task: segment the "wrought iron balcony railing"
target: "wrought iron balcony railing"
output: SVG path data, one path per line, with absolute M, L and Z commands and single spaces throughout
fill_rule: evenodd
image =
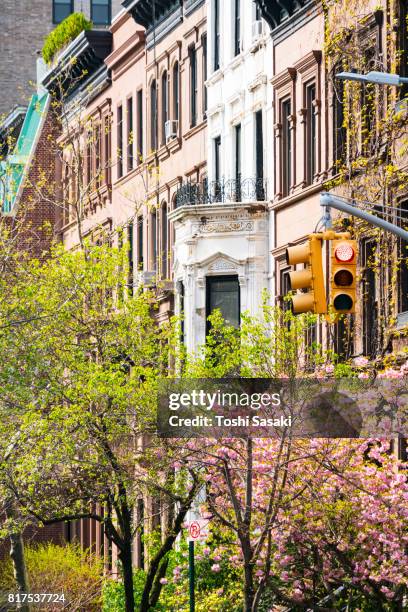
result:
M 267 197 L 267 185 L 266 180 L 257 178 L 247 178 L 243 179 L 223 179 L 216 181 L 211 181 L 205 180 L 201 182 L 197 183 L 188 182 L 183 184 L 178 188 L 176 196 L 176 207 L 195 205 L 204 205 L 222 203 L 266 201 Z

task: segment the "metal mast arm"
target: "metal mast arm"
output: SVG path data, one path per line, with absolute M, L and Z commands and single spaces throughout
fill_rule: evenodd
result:
M 394 224 L 388 222 L 378 217 L 360 209 L 327 192 L 325 192 L 320 194 L 320 205 L 327 208 L 333 208 L 357 217 L 362 219 L 375 226 L 383 229 L 397 236 L 408 243 L 408 231 Z

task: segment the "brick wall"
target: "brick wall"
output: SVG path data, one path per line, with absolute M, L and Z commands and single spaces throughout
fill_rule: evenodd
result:
M 26 544 L 42 543 L 47 542 L 51 542 L 58 545 L 63 545 L 65 541 L 66 527 L 64 523 L 58 523 L 51 525 L 39 529 L 29 526 L 24 532 L 23 537 Z M 6 559 L 9 555 L 10 549 L 10 543 L 8 537 L 0 542 L 0 560 Z
M 36 79 L 36 60 L 38 56 L 37 52 L 42 49 L 44 38 L 55 26 L 52 22 L 52 0 L 1 0 L 0 5 L 0 89 L 2 93 L 0 97 L 0 121 L 2 115 L 8 113 L 14 105 L 26 105 L 34 89 L 33 83 Z M 73 8 L 77 11 L 83 11 L 88 17 L 90 14 L 90 0 L 75 0 Z M 121 0 L 112 0 L 112 13 L 113 17 L 121 8 Z
M 60 186 L 56 164 L 57 159 L 55 145 L 56 129 L 51 113 L 46 118 L 37 146 L 34 158 L 28 172 L 21 196 L 17 203 L 15 215 L 10 220 L 18 234 L 17 249 L 26 251 L 35 257 L 45 257 L 49 249 L 55 233 L 55 229 L 60 213 Z

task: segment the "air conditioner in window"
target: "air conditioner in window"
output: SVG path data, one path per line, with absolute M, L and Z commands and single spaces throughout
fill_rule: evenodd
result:
M 258 20 L 253 22 L 252 29 L 252 37 L 253 41 L 255 41 L 262 37 L 263 33 L 264 33 L 263 28 L 263 22 L 262 20 Z
M 176 120 L 169 120 L 165 122 L 165 134 L 166 142 L 170 140 L 171 139 L 176 138 L 178 134 L 178 121 Z

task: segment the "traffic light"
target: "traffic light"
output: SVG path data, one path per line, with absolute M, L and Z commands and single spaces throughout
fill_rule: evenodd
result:
M 331 264 L 330 303 L 336 313 L 354 313 L 356 301 L 356 286 L 357 248 L 357 241 L 348 239 L 331 240 Z
M 311 312 L 322 314 L 327 313 L 327 308 L 323 273 L 322 258 L 322 238 L 318 235 L 311 234 L 306 243 L 287 248 L 286 253 L 287 265 L 293 265 L 302 263 L 308 266 L 304 269 L 299 271 L 294 271 L 289 273 L 290 285 L 290 290 L 309 289 L 309 292 L 298 293 L 292 297 L 292 310 L 295 314 L 307 312 Z

